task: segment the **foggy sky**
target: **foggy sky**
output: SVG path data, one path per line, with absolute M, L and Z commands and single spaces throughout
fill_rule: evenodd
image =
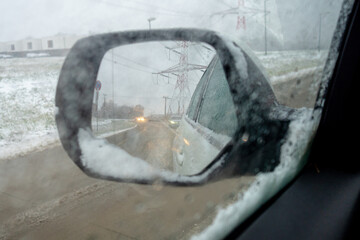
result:
M 158 75 L 156 73 L 178 65 L 179 63 L 179 55 L 170 53 L 164 46 L 176 47 L 176 42 L 149 42 L 138 44 L 121 46 L 107 52 L 101 64 L 97 78 L 102 83 L 98 103 L 100 107 L 104 104 L 105 99 L 110 100 L 115 99 L 115 103 L 119 106 L 125 105 L 132 106 L 140 104 L 145 108 L 145 115 L 164 113 L 164 101 L 163 96 L 171 97 L 168 104 L 173 111 L 177 111 L 178 89 L 175 84 L 177 77 L 171 74 Z M 206 54 L 211 47 L 206 45 L 207 49 L 198 44 L 194 44 L 188 47 L 188 63 L 207 66 L 212 58 L 215 51 L 214 49 L 211 54 Z M 204 72 L 197 70 L 188 72 L 188 95 L 182 95 L 189 101 L 198 82 Z M 179 47 L 177 50 L 181 51 Z
M 140 0 L 77 0 L 64 0 L 60 1 L 56 0 L 0 0 L 1 15 L 0 28 L 0 41 L 4 41 L 17 40 L 28 37 L 42 37 L 62 33 L 87 34 L 90 32 L 102 32 L 115 31 L 129 29 L 147 29 L 149 25 L 147 19 L 151 17 L 158 18 L 152 23 L 156 27 L 192 26 L 200 21 L 205 8 L 200 5 L 204 5 L 203 1 L 185 0 L 173 0 L 169 1 L 157 0 L 150 1 Z M 212 7 L 211 1 L 206 1 L 206 7 Z M 194 6 L 188 10 L 187 6 Z
M 337 20 L 341 6 L 342 0 L 276 0 L 278 5 L 278 11 L 284 34 L 284 40 L 286 48 L 293 49 L 313 48 L 317 48 L 318 44 L 319 31 L 321 31 L 321 40 L 322 47 L 329 47 L 330 41 L 334 30 L 336 26 Z M 319 28 L 320 22 L 320 14 L 321 16 L 321 28 Z
M 157 18 L 151 23 L 153 28 L 194 27 L 211 29 L 231 34 L 240 35 L 236 29 L 237 15 L 230 15 L 223 17 L 209 17 L 212 13 L 238 6 L 238 0 L 154 0 L 150 1 L 142 0 L 33 0 L 0 0 L 1 13 L 0 30 L 0 42 L 23 39 L 29 37 L 39 38 L 54 35 L 59 33 L 84 34 L 135 29 L 148 29 L 149 25 L 148 20 L 151 16 Z M 323 18 L 322 30 L 324 45 L 328 45 L 330 41 L 342 0 L 271 0 L 267 3 L 276 2 L 282 27 L 282 33 L 284 37 L 285 48 L 315 48 L 317 43 L 319 24 L 319 15 L 324 12 L 330 12 Z M 259 45 L 263 39 L 263 31 L 258 31 Z M 268 17 L 269 24 L 276 18 L 269 13 Z M 255 2 L 262 6 L 262 0 L 252 0 Z M 251 0 L 245 0 L 245 5 L 251 5 Z M 245 34 L 250 34 L 252 29 L 247 29 Z M 258 27 L 261 28 L 261 20 Z

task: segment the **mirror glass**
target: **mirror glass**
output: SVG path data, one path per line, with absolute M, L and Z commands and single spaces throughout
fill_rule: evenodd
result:
M 184 175 L 191 175 L 201 172 L 230 140 L 236 129 L 237 123 L 233 102 L 223 69 L 214 49 L 205 43 L 193 42 L 176 42 L 149 42 L 122 46 L 109 50 L 104 56 L 99 69 L 94 92 L 92 115 L 92 129 L 95 136 L 102 138 L 122 149 L 128 154 L 149 163 L 154 168 L 170 171 Z

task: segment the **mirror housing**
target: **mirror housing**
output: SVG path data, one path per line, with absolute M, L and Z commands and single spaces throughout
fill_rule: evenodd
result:
M 167 29 L 161 30 L 131 31 L 103 34 L 92 36 L 79 40 L 71 50 L 66 59 L 61 71 L 57 87 L 55 100 L 57 109 L 56 122 L 61 142 L 68 155 L 81 170 L 91 177 L 122 182 L 149 184 L 156 182 L 173 185 L 195 185 L 245 174 L 255 174 L 261 171 L 272 171 L 279 162 L 281 140 L 286 134 L 289 120 L 283 114 L 279 114 L 280 110 L 274 94 L 265 74 L 257 60 L 245 46 L 213 31 L 193 29 Z M 232 140 L 204 170 L 198 174 L 190 176 L 184 176 L 151 170 L 152 174 L 145 177 L 129 175 L 125 176 L 118 176 L 114 173 L 99 171 L 91 166 L 82 159 L 82 151 L 79 141 L 79 132 L 87 131 L 88 141 L 99 141 L 91 133 L 91 115 L 94 90 L 97 74 L 103 57 L 108 50 L 124 45 L 150 41 L 182 41 L 203 42 L 212 46 L 216 51 L 224 70 L 235 105 L 238 122 L 238 128 Z M 270 158 L 274 163 L 270 165 L 265 162 L 264 167 L 258 165 Z M 243 141 L 243 136 L 248 136 L 247 142 Z M 285 111 L 287 116 L 291 115 L 289 111 Z

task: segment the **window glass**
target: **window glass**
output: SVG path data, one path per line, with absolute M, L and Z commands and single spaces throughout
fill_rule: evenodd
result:
M 212 74 L 216 60 L 214 59 L 209 65 L 208 67 L 201 78 L 191 98 L 191 100 L 188 108 L 187 115 L 190 119 L 195 120 L 196 120 L 197 113 L 202 96 L 204 90 L 209 79 L 209 76 Z
M 346 5 L 341 23 L 345 23 L 346 13 L 350 12 L 354 1 L 342 0 L 154 0 L 95 1 L 91 0 L 37 0 L 35 9 L 33 1 L 21 1 L 21 5 L 12 0 L 0 0 L 0 9 L 4 9 L 0 17 L 0 226 L 0 239 L 192 239 L 221 239 L 293 178 L 306 162 L 306 152 L 317 128 L 321 108 L 316 108 L 319 114 L 312 113 L 321 84 L 326 83 L 337 59 L 337 53 L 329 47 L 338 45 L 344 28 L 335 30 L 344 1 Z M 62 66 L 70 49 L 79 39 L 96 34 L 133 30 L 156 30 L 170 28 L 197 28 L 215 31 L 247 47 L 263 70 L 283 111 L 279 115 L 286 115 L 288 108 L 295 109 L 300 113 L 290 122 L 287 134 L 276 142 L 280 156 L 279 165 L 271 172 L 240 176 L 194 187 L 165 186 L 160 181 L 150 185 L 122 183 L 100 180 L 88 177 L 71 161 L 61 145 L 54 117 L 58 110 L 54 104 L 57 83 Z M 191 91 L 198 85 L 193 95 L 187 97 L 190 102 L 186 114 L 193 121 L 185 121 L 186 126 L 176 119 L 171 123 L 154 118 L 149 120 L 150 124 L 166 125 L 168 132 L 179 137 L 178 146 L 172 145 L 173 141 L 166 141 L 174 155 L 183 156 L 186 150 L 196 152 L 188 160 L 195 163 L 205 159 L 211 162 L 207 155 L 214 147 L 204 133 L 196 130 L 202 126 L 219 135 L 226 135 L 223 142 L 228 142 L 236 127 L 236 119 L 233 104 L 220 62 L 213 61 L 204 73 L 197 71 L 199 82 L 189 82 Z M 174 41 L 170 46 L 160 42 L 157 47 L 163 47 L 162 54 L 155 54 L 150 62 L 133 61 L 133 53 L 109 58 L 115 62 L 110 74 L 118 88 L 124 87 L 126 78 L 119 78 L 120 66 L 133 69 L 135 77 L 140 72 L 151 76 L 150 84 L 174 88 L 178 86 L 166 78 L 158 81 L 153 73 L 161 71 L 153 64 L 158 60 L 171 62 L 174 66 L 179 63 L 179 56 L 187 51 Z M 103 90 L 112 87 L 104 85 L 98 92 L 99 99 L 103 99 L 102 108 L 110 109 L 115 98 L 113 94 Z M 115 122 L 122 122 L 121 116 L 107 116 L 109 120 L 99 124 L 99 129 L 109 126 Z M 203 48 L 198 47 L 197 59 L 211 59 Z M 159 100 L 168 112 L 170 101 L 160 95 Z M 179 134 L 182 129 L 186 130 L 189 137 Z M 157 130 L 146 125 L 144 129 L 155 132 Z M 245 133 L 242 139 L 246 144 L 249 136 Z M 148 148 L 161 148 L 155 144 L 148 144 Z M 127 94 L 119 97 L 130 99 L 134 96 Z M 105 130 L 104 135 L 111 136 L 112 130 Z M 240 69 L 248 70 L 244 61 Z M 176 74 L 168 74 L 173 79 L 177 79 Z M 200 108 L 201 95 L 205 97 Z M 125 128 L 132 128 L 135 121 Z M 139 134 L 133 137 L 143 140 Z M 275 152 L 270 147 L 267 152 Z M 331 64 L 325 68 L 325 62 Z M 162 136 L 158 139 L 165 142 Z
M 235 108 L 225 74 L 221 64 L 217 59 L 214 70 L 210 78 L 209 83 L 205 91 L 204 99 L 201 104 L 200 115 L 199 113 L 198 121 L 200 124 L 212 130 L 217 133 L 226 135 L 231 136 L 235 133 L 237 125 L 237 119 L 235 113 Z
M 48 40 L 47 44 L 48 42 L 48 48 L 53 48 L 53 41 L 52 40 Z

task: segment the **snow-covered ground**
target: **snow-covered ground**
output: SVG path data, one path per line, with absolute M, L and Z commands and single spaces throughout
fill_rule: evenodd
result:
M 40 58 L 0 58 L 0 159 L 10 158 L 15 156 L 46 147 L 50 144 L 58 143 L 58 139 L 54 116 L 55 106 L 54 102 L 56 85 L 64 57 L 44 57 Z M 314 51 L 288 51 L 284 52 L 269 52 L 267 56 L 260 52 L 256 53 L 273 80 L 280 76 L 305 69 L 322 66 L 325 61 L 326 53 Z M 102 121 L 99 125 L 103 126 L 108 123 Z M 124 125 L 131 127 L 128 123 Z
M 294 72 L 295 73 L 302 70 L 317 67 L 324 67 L 325 62 L 328 52 L 324 51 L 319 52 L 315 50 L 310 50 L 308 51 L 274 51 L 270 52 L 266 55 L 262 52 L 257 52 L 254 54 L 259 58 L 271 79 Z
M 54 119 L 54 112 L 55 108 L 54 99 L 57 81 L 64 58 L 65 57 L 47 57 L 45 58 L 16 58 L 0 59 L 0 158 L 8 158 L 44 147 L 57 141 L 57 132 Z

